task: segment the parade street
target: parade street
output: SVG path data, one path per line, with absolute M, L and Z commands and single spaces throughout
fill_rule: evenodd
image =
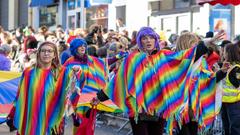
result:
M 106 126 L 101 125 L 103 126 L 99 127 L 101 126 L 96 126 L 95 135 L 125 135 L 129 132 L 125 131 L 121 131 L 121 133 L 117 133 L 117 128 L 109 126 L 108 127 Z M 0 135 L 16 135 L 16 131 L 14 132 L 9 132 L 9 129 L 7 125 L 5 124 L 1 124 L 0 127 Z M 72 126 L 70 126 L 64 129 L 66 130 L 64 135 L 72 135 Z

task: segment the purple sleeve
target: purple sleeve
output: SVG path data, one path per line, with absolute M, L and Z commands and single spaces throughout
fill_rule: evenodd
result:
M 114 63 L 118 60 L 116 57 L 117 56 L 113 56 L 115 57 L 107 58 L 108 64 L 109 65 L 110 65 Z
M 5 61 L 3 65 L 1 65 L 3 70 L 6 71 L 10 71 L 11 69 L 11 61 Z

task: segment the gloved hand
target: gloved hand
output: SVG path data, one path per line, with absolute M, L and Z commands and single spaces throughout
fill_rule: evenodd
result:
M 96 97 L 91 100 L 91 104 L 96 106 L 97 105 L 100 103 L 100 100 Z
M 74 113 L 72 115 L 73 122 L 75 127 L 79 127 L 81 123 L 81 119 Z
M 7 117 L 7 122 L 6 123 L 9 128 L 10 133 L 11 132 L 17 130 L 14 125 L 13 122 L 13 120 L 15 113 L 16 108 L 13 106 L 8 116 Z
M 17 130 L 14 125 L 13 123 L 13 119 L 8 119 L 6 123 L 9 128 L 9 131 L 12 132 L 16 130 Z

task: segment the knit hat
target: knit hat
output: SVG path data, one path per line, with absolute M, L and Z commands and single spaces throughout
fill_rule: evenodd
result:
M 70 42 L 70 50 L 72 55 L 75 56 L 77 55 L 77 48 L 81 46 L 85 46 L 86 48 L 87 44 L 86 41 L 84 39 L 80 38 L 77 38 L 73 40 Z
M 214 33 L 212 31 L 208 31 L 210 32 L 207 32 L 205 38 L 210 38 L 214 37 Z
M 159 49 L 159 40 L 160 38 L 158 34 L 150 27 L 142 27 L 137 34 L 137 38 L 135 39 L 137 39 L 137 43 L 139 47 L 139 49 L 143 50 L 143 46 L 141 42 L 141 38 L 145 36 L 152 36 L 155 40 L 155 48 Z

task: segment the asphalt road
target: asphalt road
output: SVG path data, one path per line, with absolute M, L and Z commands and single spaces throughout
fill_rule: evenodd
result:
M 126 130 L 124 130 L 119 133 L 117 131 L 118 128 L 112 126 L 108 126 L 104 124 L 97 124 L 96 127 L 95 131 L 95 135 L 127 135 L 128 131 Z M 0 127 L 0 135 L 16 135 L 16 131 L 14 132 L 9 132 L 9 129 L 7 125 L 5 124 L 1 124 Z M 72 126 L 73 125 L 69 124 L 65 127 L 65 135 L 72 135 Z

